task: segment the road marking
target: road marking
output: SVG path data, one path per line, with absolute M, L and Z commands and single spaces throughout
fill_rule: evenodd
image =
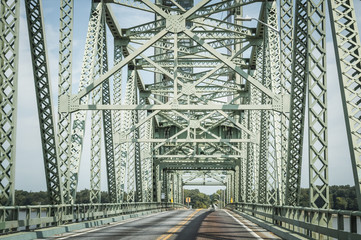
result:
M 177 225 L 172 228 L 166 233 L 157 238 L 156 240 L 166 240 L 168 239 L 175 233 L 183 226 L 188 223 L 188 222 L 194 215 L 198 213 L 201 209 L 198 209 L 190 215 L 178 225 Z
M 161 212 L 159 213 L 155 213 L 144 216 L 143 216 L 136 218 L 132 218 L 128 220 L 124 220 L 118 223 L 116 222 L 110 223 L 110 226 L 108 226 L 102 225 L 97 228 L 89 230 L 86 230 L 86 227 L 85 229 L 86 231 L 80 233 L 74 234 L 72 234 L 68 236 L 58 238 L 54 238 L 58 240 L 63 240 L 81 235 L 105 229 L 116 226 L 132 222 L 149 217 L 159 214 L 159 215 L 167 213 L 165 212 Z
M 259 240 L 263 240 L 263 238 L 262 238 L 253 231 L 240 221 L 232 215 L 231 215 L 228 211 L 222 210 L 230 216 L 238 223 L 248 231 L 253 236 L 257 239 Z

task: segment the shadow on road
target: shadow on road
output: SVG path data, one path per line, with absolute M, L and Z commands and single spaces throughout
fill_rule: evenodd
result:
M 176 240 L 185 240 L 196 239 L 198 232 L 199 229 L 203 221 L 212 211 L 207 211 L 194 218 L 191 222 L 191 224 L 187 224 L 185 228 L 180 232 L 179 232 L 177 237 Z

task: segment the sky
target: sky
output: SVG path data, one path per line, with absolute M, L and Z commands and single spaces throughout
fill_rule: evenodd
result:
M 19 72 L 17 140 L 16 147 L 16 165 L 15 188 L 30 191 L 46 190 L 46 187 L 37 114 L 34 84 L 32 76 L 32 71 L 24 5 L 21 0 L 20 43 Z M 328 20 L 327 25 L 327 60 L 328 100 L 329 168 L 330 185 L 342 185 L 347 184 L 354 185 L 353 180 L 342 108 L 330 27 Z M 58 60 L 59 1 L 43 1 L 47 48 L 51 82 L 54 95 L 54 103 L 56 108 Z M 75 6 L 73 52 L 73 89 L 77 90 L 80 74 L 90 8 L 90 0 L 75 0 Z M 118 6 L 113 8 L 116 15 L 120 17 L 119 23 L 121 27 L 133 26 L 153 19 L 153 15 L 148 13 L 143 14 L 133 9 Z M 89 164 L 90 153 L 85 146 L 81 164 L 79 184 L 78 189 L 89 188 L 90 162 Z M 307 153 L 308 143 L 305 141 L 301 185 L 306 188 L 308 184 Z M 220 187 L 198 187 L 204 192 L 210 194 L 216 191 Z M 244 15 L 253 16 L 257 15 L 252 8 L 246 8 Z M 354 4 L 357 14 L 361 9 L 361 1 L 355 0 Z M 102 182 L 102 190 L 106 191 L 106 180 L 103 173 Z M 358 14 L 357 22 L 361 34 L 361 14 Z M 90 145 L 90 137 L 86 135 L 84 145 Z M 102 163 L 102 172 L 105 173 L 105 163 Z M 112 52 L 111 43 L 108 51 Z

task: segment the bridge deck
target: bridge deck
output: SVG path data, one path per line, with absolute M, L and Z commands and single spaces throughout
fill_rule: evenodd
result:
M 281 239 L 264 229 L 259 227 L 237 215 L 225 210 L 198 210 L 181 210 L 165 212 L 149 215 L 146 217 L 133 219 L 91 229 L 85 229 L 78 231 L 55 236 L 47 239 L 95 239 L 99 240 L 106 239 L 141 239 L 148 240 L 152 239 L 157 240 L 188 239 L 186 240 L 197 239 L 197 240 L 208 239 Z

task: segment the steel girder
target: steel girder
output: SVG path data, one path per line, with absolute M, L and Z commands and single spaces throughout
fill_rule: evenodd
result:
M 292 101 L 289 128 L 288 158 L 286 182 L 286 204 L 291 205 L 296 205 L 299 200 L 302 158 L 303 131 L 305 120 L 305 112 L 306 94 L 308 94 L 308 111 L 309 119 L 308 123 L 309 149 L 310 193 L 310 202 L 311 206 L 316 207 L 329 208 L 328 177 L 327 134 L 326 90 L 325 19 L 325 1 L 296 1 L 296 9 L 294 42 L 293 63 L 292 88 L 291 97 Z
M 261 119 L 260 128 L 260 143 L 259 147 L 258 184 L 258 202 L 261 203 L 266 203 L 268 199 L 267 189 L 268 185 L 268 163 L 271 159 L 271 155 L 269 150 L 270 138 L 270 134 L 271 112 L 263 110 L 261 113 L 260 121 Z M 262 67 L 257 70 L 261 72 L 262 80 L 262 84 L 268 88 L 268 89 L 272 89 L 271 62 L 271 58 L 270 53 L 268 50 L 270 46 L 269 44 L 270 42 L 268 38 L 269 33 L 268 28 L 264 27 L 263 39 L 264 37 L 262 52 Z M 271 3 L 267 3 L 262 6 L 261 10 L 260 17 L 262 20 L 268 23 L 269 12 L 272 5 Z M 262 93 L 261 100 L 261 104 L 266 104 L 270 102 L 269 98 L 266 94 Z
M 140 148 L 139 143 L 128 143 L 127 154 L 127 201 L 130 202 L 138 201 L 142 201 L 142 184 L 141 169 Z M 137 104 L 137 76 L 136 71 L 133 66 L 128 66 L 128 79 L 126 87 L 125 104 Z M 126 111 L 124 118 L 125 128 L 127 132 L 130 128 L 138 123 L 139 119 L 138 111 Z M 130 134 L 131 137 L 136 139 L 139 138 L 139 130 L 138 128 L 133 131 Z
M 72 69 L 72 40 L 73 18 L 73 1 L 61 1 L 60 14 L 60 25 L 59 30 L 60 34 L 59 45 L 60 43 L 59 52 L 59 73 L 58 92 L 58 96 L 64 95 L 68 95 L 72 93 L 72 77 L 71 73 Z M 58 122 L 59 156 L 60 166 L 62 174 L 62 182 L 66 181 L 64 173 L 66 172 L 68 175 L 67 169 L 68 157 L 70 156 L 71 128 L 71 114 L 58 111 Z
M 17 106 L 18 69 L 19 43 L 20 0 L 7 0 L 0 3 L 0 84 L 1 88 L 0 93 L 0 167 L 1 171 L 0 184 L 0 195 L 5 200 L 7 205 L 15 205 L 15 163 L 16 141 Z
M 281 71 L 281 87 L 282 93 L 286 94 L 290 94 L 291 90 L 292 78 L 292 56 L 293 50 L 292 46 L 293 42 L 293 1 L 287 0 L 281 0 L 280 15 L 280 49 L 282 49 L 282 54 L 280 54 Z M 289 114 L 282 114 L 281 139 L 282 148 L 281 149 L 281 165 L 279 168 L 280 170 L 278 178 L 279 178 L 280 205 L 284 205 L 285 201 L 286 188 L 287 170 L 288 138 Z
M 246 192 L 245 201 L 251 203 L 258 202 L 258 188 L 256 185 L 258 184 L 259 168 L 259 153 L 258 149 L 260 144 L 249 144 L 247 147 L 246 185 Z M 253 132 L 259 132 L 261 127 L 261 111 L 248 111 L 248 118 L 246 119 L 249 129 Z M 257 65 L 257 69 L 255 75 L 256 78 L 262 80 L 263 78 L 263 69 L 264 57 L 263 50 L 264 46 L 262 42 L 262 45 L 257 46 L 254 50 L 254 54 L 257 59 L 256 63 Z M 262 92 L 255 87 L 250 84 L 250 104 L 261 104 Z
M 25 6 L 27 19 L 33 70 L 35 86 L 36 98 L 38 109 L 40 132 L 44 162 L 47 187 L 50 200 L 53 204 L 59 204 L 63 203 L 63 196 L 62 191 L 60 169 L 58 157 L 58 143 L 55 132 L 56 132 L 52 107 L 52 91 L 49 78 L 47 57 L 45 36 L 43 26 L 44 26 L 42 13 L 41 0 L 25 0 Z
M 152 143 L 147 142 L 145 143 L 139 143 L 141 151 L 140 157 L 141 157 L 140 163 L 142 163 L 141 170 L 142 181 L 143 199 L 144 202 L 151 202 L 153 195 L 153 190 L 152 181 L 153 183 L 152 174 L 153 165 L 152 162 Z M 148 121 L 141 126 L 139 131 L 140 135 L 140 138 L 148 139 L 152 139 L 153 133 L 153 121 Z M 139 114 L 140 121 L 144 120 L 147 116 L 147 111 L 141 111 Z M 147 98 L 140 98 L 140 104 L 145 104 Z
M 116 182 L 115 187 L 116 185 L 116 202 L 120 203 L 123 202 L 124 197 L 124 193 L 126 164 L 126 157 L 122 156 L 126 154 L 123 150 L 123 144 L 114 143 L 114 162 Z M 113 104 L 121 104 L 122 88 L 122 73 L 123 72 L 119 71 L 114 74 L 113 81 Z M 114 137 L 114 133 L 121 132 L 122 128 L 121 127 L 121 111 L 112 111 L 113 116 L 112 119 L 112 123 L 114 131 L 112 134 Z M 122 49 L 123 47 L 119 39 L 120 38 L 114 38 L 114 60 L 115 64 L 122 60 Z
M 360 120 L 359 116 L 360 112 L 360 101 L 361 53 L 361 49 L 360 36 L 358 30 L 354 5 L 352 0 L 348 1 L 341 1 L 329 0 L 328 3 L 329 14 L 331 19 L 331 26 L 335 51 L 340 87 L 347 133 L 351 160 L 359 210 L 361 210 L 361 170 L 360 166 L 361 156 L 360 140 L 361 136 L 360 131 Z
M 225 176 L 224 171 L 214 170 L 213 171 L 207 170 L 199 170 L 197 171 L 185 171 L 181 172 L 183 175 L 183 186 L 202 186 L 200 185 L 207 186 L 225 186 L 226 184 Z M 238 171 L 236 170 L 238 166 L 235 166 L 235 171 Z M 236 181 L 235 184 L 237 184 Z
M 115 157 L 114 145 L 113 138 L 113 125 L 112 114 L 110 110 L 102 111 L 104 140 L 105 150 L 105 156 L 107 173 L 108 193 L 110 197 L 110 201 L 113 203 L 119 202 L 118 190 L 119 186 L 116 186 L 120 183 L 117 180 L 117 174 L 116 170 L 119 169 L 119 161 Z M 107 53 L 106 33 L 105 28 L 105 21 L 103 27 L 102 49 L 102 67 L 103 73 L 108 70 Z M 109 80 L 102 83 L 102 104 L 111 104 L 111 99 L 110 84 Z
M 70 155 L 68 156 L 66 166 L 63 172 L 64 176 L 63 188 L 64 194 L 64 202 L 68 203 L 72 203 L 75 201 L 78 178 L 79 166 L 81 157 L 85 126 L 86 112 L 79 111 L 72 116 L 71 147 Z M 79 92 L 86 86 L 91 83 L 95 73 L 95 68 L 98 46 L 97 44 L 102 37 L 100 34 L 101 32 L 102 4 L 93 3 L 89 20 L 86 44 L 85 45 L 85 49 L 79 85 Z M 89 100 L 89 96 L 85 96 L 81 101 L 83 104 L 87 104 Z
M 102 116 L 103 118 L 103 123 L 106 121 L 111 121 L 110 115 L 110 111 L 93 111 L 91 118 L 91 148 L 90 171 L 90 203 L 100 203 L 101 199 L 101 150 L 102 146 L 101 142 L 102 136 Z M 108 69 L 107 60 L 105 22 L 105 5 L 101 3 L 95 3 L 94 1 L 93 6 L 98 16 L 99 26 L 98 41 L 93 43 L 96 44 L 93 74 L 92 79 L 96 78 L 105 73 Z M 108 135 L 105 140 L 105 147 L 107 167 L 113 167 L 112 169 L 107 169 L 108 175 L 108 188 L 114 190 L 114 166 L 111 162 L 114 160 L 108 158 L 112 155 L 113 145 L 109 146 L 109 142 L 112 144 L 111 126 L 110 129 L 105 129 L 108 125 L 104 126 L 104 133 L 108 133 Z M 92 102 L 95 104 L 109 102 L 109 81 L 104 81 L 102 85 L 94 89 L 92 93 Z M 112 201 L 114 201 L 114 192 L 109 192 Z
M 291 100 L 291 105 L 289 125 L 288 152 L 286 182 L 286 205 L 296 205 L 298 202 L 300 190 L 302 156 L 305 115 L 305 110 L 307 87 L 307 80 L 306 76 L 307 68 L 307 39 L 308 35 L 307 10 L 307 5 L 308 1 L 298 0 L 296 2 L 293 50 L 292 71 Z
M 58 97 L 72 94 L 72 59 L 73 27 L 73 20 L 74 10 L 73 12 L 74 5 L 72 0 L 61 0 L 60 5 L 60 21 L 59 34 L 60 32 L 59 41 L 59 57 L 58 90 Z M 66 179 L 70 173 L 67 169 L 70 161 L 71 145 L 71 114 L 61 112 L 58 107 L 58 129 L 57 133 L 58 141 L 58 152 L 60 166 L 61 178 L 62 182 L 68 182 Z M 61 189 L 65 186 L 61 183 Z M 65 196 L 62 193 L 62 198 Z
M 308 51 L 307 61 L 308 93 L 308 123 L 309 153 L 310 203 L 311 207 L 326 208 L 330 208 L 329 191 L 328 160 L 328 155 L 327 151 L 328 147 L 327 112 L 327 95 L 326 72 L 326 0 L 313 0 L 308 3 L 307 9 L 308 21 L 308 41 L 307 45 Z
M 281 119 L 282 113 L 271 111 L 269 114 L 269 119 L 265 120 L 269 122 L 268 133 L 268 146 L 267 150 L 269 154 L 267 161 L 267 175 L 266 203 L 271 204 L 279 204 L 279 187 L 280 180 L 279 175 L 281 168 L 281 160 L 282 158 L 281 153 L 282 143 L 281 138 L 282 130 Z M 275 93 L 279 94 L 283 94 L 280 72 L 281 72 L 279 40 L 279 33 L 272 29 L 270 27 L 277 29 L 278 27 L 277 7 L 275 1 L 271 4 L 266 4 L 265 14 L 266 16 L 266 22 L 271 26 L 266 29 L 265 38 L 267 45 L 267 49 L 268 53 L 264 54 L 268 62 L 268 73 L 270 80 L 270 86 Z
M 328 207 L 327 136 L 325 58 L 325 1 L 296 0 L 295 17 L 292 12 L 293 4 L 289 1 L 281 1 L 280 36 L 276 33 L 278 22 L 276 2 L 264 2 L 257 28 L 243 27 L 241 18 L 241 7 L 258 1 L 225 1 L 213 3 L 209 0 L 200 1 L 196 6 L 184 6 L 182 1 L 159 1 L 155 4 L 147 0 L 139 2 L 125 1 L 94 1 L 90 18 L 80 84 L 78 94 L 72 95 L 71 69 L 72 1 L 62 0 L 61 5 L 61 33 L 59 87 L 59 155 L 61 163 L 61 176 L 58 189 L 64 188 L 64 203 L 74 202 L 86 116 L 82 110 L 92 110 L 91 181 L 92 202 L 98 202 L 100 190 L 101 128 L 104 127 L 108 188 L 112 202 L 121 202 L 126 191 L 128 201 L 160 200 L 160 180 L 163 179 L 163 187 L 167 197 L 178 201 L 179 191 L 179 174 L 184 170 L 226 169 L 236 171 L 228 176 L 228 199 L 275 204 L 296 205 L 300 186 L 303 135 L 306 98 L 308 93 L 310 157 L 310 201 L 312 206 Z M 355 178 L 359 182 L 357 158 L 358 101 L 354 80 L 359 71 L 359 41 L 353 13 L 345 9 L 353 9 L 351 2 L 330 1 L 334 20 L 332 25 L 338 54 L 340 75 L 346 119 L 350 121 L 348 125 L 349 139 L 352 151 Z M 158 16 L 154 21 L 125 29 L 121 29 L 110 7 L 112 3 L 154 13 Z M 108 69 L 105 33 L 105 21 L 114 36 L 115 65 Z M 122 103 L 121 72 L 124 67 L 128 69 L 125 99 Z M 141 78 L 143 70 L 156 73 L 153 84 Z M 287 95 L 291 93 L 291 113 L 288 117 Z M 228 15 L 223 19 L 215 19 L 217 13 L 226 11 Z M 114 96 L 111 102 L 109 82 L 113 81 Z M 342 27 L 337 22 L 350 23 Z M 346 74 L 342 69 L 351 69 Z M 73 120 L 73 131 L 70 126 Z

